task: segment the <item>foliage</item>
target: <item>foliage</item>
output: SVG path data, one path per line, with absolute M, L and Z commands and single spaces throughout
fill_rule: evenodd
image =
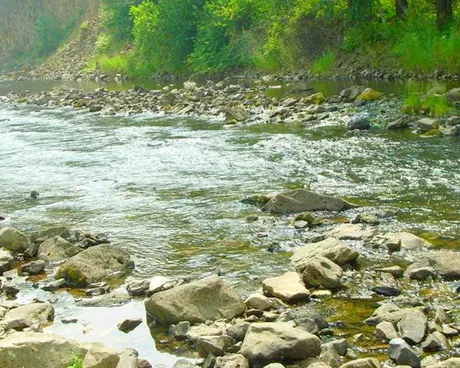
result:
M 110 55 L 104 54 L 93 58 L 89 64 L 90 69 L 98 69 L 109 75 L 114 75 L 119 73 L 127 75 L 128 74 L 132 74 L 132 61 L 130 56 L 120 54 L 114 55 Z
M 435 117 L 440 117 L 445 116 L 453 109 L 448 104 L 445 93 L 445 87 L 436 83 L 423 84 L 409 83 L 407 87 L 407 96 L 402 107 L 402 112 L 409 114 L 417 114 L 423 111 L 423 112 Z
M 83 361 L 81 357 L 78 354 L 74 353 L 73 353 L 72 357 L 67 366 L 65 367 L 68 368 L 83 368 Z
M 311 68 L 312 73 L 317 74 L 324 74 L 332 71 L 334 67 L 336 60 L 336 56 L 334 52 L 332 51 L 328 51 L 315 60 Z

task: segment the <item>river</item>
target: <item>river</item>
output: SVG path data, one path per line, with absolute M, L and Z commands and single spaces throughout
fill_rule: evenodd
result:
M 194 276 L 217 270 L 244 295 L 256 289 L 262 279 L 285 271 L 290 248 L 302 243 L 307 235 L 286 226 L 286 221 L 260 213 L 256 208 L 240 203 L 241 199 L 257 193 L 267 193 L 295 187 L 309 187 L 316 192 L 345 197 L 362 205 L 396 214 L 382 225 L 382 230 L 406 229 L 430 239 L 436 246 L 457 247 L 460 236 L 459 216 L 460 208 L 460 151 L 458 139 L 437 138 L 423 139 L 409 132 L 391 133 L 382 131 L 349 133 L 339 123 L 331 121 L 307 128 L 300 124 L 269 124 L 228 128 L 218 121 L 145 115 L 105 117 L 73 109 L 52 109 L 23 105 L 0 105 L 0 212 L 8 215 L 7 224 L 29 232 L 49 226 L 61 225 L 90 232 L 107 234 L 112 243 L 120 245 L 131 253 L 137 267 L 131 278 L 188 275 Z M 77 315 L 82 323 L 68 327 L 57 321 L 49 330 L 83 340 L 99 339 L 114 347 L 132 346 L 140 350 L 142 356 L 167 367 L 176 358 L 156 351 L 145 325 L 126 336 L 116 329 L 120 312 L 72 307 L 68 296 L 62 292 L 57 317 Z M 124 307 L 131 316 L 144 316 L 142 302 L 136 302 Z M 28 198 L 32 188 L 41 193 L 38 202 Z M 24 86 L 2 84 L 0 93 Z M 247 223 L 245 219 L 250 215 L 259 215 L 259 221 Z M 44 293 L 35 294 L 18 296 L 24 300 Z M 279 252 L 266 252 L 275 245 Z

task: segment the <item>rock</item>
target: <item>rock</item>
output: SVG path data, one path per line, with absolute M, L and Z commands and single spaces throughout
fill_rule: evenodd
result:
M 436 272 L 438 274 L 447 280 L 460 280 L 460 252 L 451 251 L 443 250 L 429 253 L 423 256 L 428 260 L 429 264 Z
M 445 351 L 447 350 L 449 345 L 448 341 L 444 335 L 440 332 L 436 331 L 428 336 L 422 344 L 422 349 L 426 352 L 430 352 Z
M 45 283 L 42 287 L 43 290 L 48 291 L 52 291 L 60 289 L 64 287 L 66 283 L 64 279 L 59 279 L 61 280 L 56 280 Z
M 134 268 L 134 264 L 128 253 L 118 248 L 104 244 L 91 247 L 79 253 L 68 260 L 62 265 L 58 269 L 55 276 L 58 279 L 64 278 L 69 286 L 83 287 L 91 283 L 102 281 L 106 281 L 124 276 Z
M 376 325 L 376 327 L 375 336 L 379 339 L 385 341 L 389 341 L 393 339 L 398 338 L 399 336 L 392 322 L 383 321 Z
M 116 352 L 119 357 L 119 361 L 116 367 L 117 368 L 138 368 L 138 353 L 135 349 L 126 348 Z
M 419 130 L 423 133 L 424 132 L 428 132 L 438 128 L 439 126 L 439 121 L 438 119 L 425 117 L 417 121 L 417 126 Z
M 184 91 L 187 92 L 193 92 L 195 90 L 197 86 L 196 82 L 190 81 L 185 81 L 183 85 L 184 85 Z
M 380 368 L 380 364 L 378 360 L 374 358 L 362 358 L 364 359 L 359 359 L 353 360 L 340 366 L 340 368 Z
M 5 249 L 15 253 L 23 253 L 28 247 L 30 243 L 26 235 L 16 229 L 9 227 L 5 227 L 0 229 L 0 248 L 5 248 Z
M 408 128 L 409 124 L 409 122 L 407 118 L 406 117 L 402 117 L 390 122 L 386 125 L 386 129 L 389 130 L 395 130 Z
M 191 342 L 195 342 L 200 338 L 206 336 L 220 336 L 224 334 L 226 329 L 222 326 L 218 326 L 213 323 L 214 324 L 208 325 L 201 323 L 203 324 L 195 325 L 190 327 L 188 332 L 187 333 L 187 339 Z M 229 335 L 228 332 L 227 330 L 227 334 Z
M 423 281 L 430 277 L 433 279 L 437 278 L 437 276 L 435 270 L 430 266 L 428 261 L 426 260 L 421 260 L 423 261 L 413 263 L 407 268 L 405 272 L 405 276 L 413 280 Z
M 222 318 L 233 318 L 243 314 L 245 310 L 245 306 L 238 293 L 225 282 L 217 276 L 214 275 L 209 277 L 165 291 L 154 294 L 145 303 L 147 313 L 157 321 L 166 325 L 175 324 L 182 321 L 188 321 L 192 323 L 203 322 L 207 320 L 214 320 Z
M 250 326 L 244 340 L 240 351 L 252 364 L 256 363 L 273 362 L 291 359 L 295 360 L 299 360 L 319 355 L 321 351 L 321 342 L 319 338 L 305 331 L 293 327 L 289 324 L 285 323 L 257 323 Z
M 324 257 L 341 266 L 354 261 L 358 258 L 359 254 L 354 250 L 339 240 L 332 238 L 330 238 L 323 241 L 314 243 L 307 244 L 306 246 L 300 247 L 295 249 L 291 260 L 298 271 L 303 272 L 305 263 L 311 258 L 318 256 Z
M 455 136 L 460 136 L 460 125 L 449 126 L 441 125 L 440 125 L 438 129 L 439 133 L 440 133 L 444 136 L 450 136 L 448 137 Z
M 444 307 L 438 306 L 436 309 L 434 320 L 435 323 L 441 325 L 448 322 L 448 316 Z
M 383 93 L 376 91 L 371 88 L 366 88 L 357 98 L 358 100 L 369 101 L 375 101 L 380 99 L 383 97 Z
M 347 123 L 347 128 L 350 130 L 365 130 L 370 129 L 370 121 L 369 114 L 365 113 L 360 113 L 362 114 L 357 114 L 352 116 Z
M 81 299 L 76 300 L 76 305 L 83 307 L 113 307 L 122 305 L 126 304 L 131 301 L 131 297 L 125 294 L 113 293 L 115 294 L 109 293 L 111 294 L 105 294 L 101 296 L 97 297 Z
M 32 190 L 30 193 L 30 198 L 34 199 L 34 200 L 38 199 L 40 195 L 38 191 L 36 190 Z
M 116 367 L 120 359 L 115 351 L 106 348 L 99 344 L 83 344 L 81 345 L 74 341 L 50 334 L 29 332 L 20 332 L 9 336 L 0 342 L 0 366 L 11 368 L 35 368 L 39 367 L 56 368 L 60 368 L 68 366 L 71 357 L 75 355 L 83 358 L 83 366 L 86 368 L 111 368 Z
M 233 325 L 229 326 L 226 331 L 226 334 L 230 336 L 238 342 L 243 340 L 246 334 L 250 324 L 247 322 L 238 322 Z
M 432 368 L 456 368 L 460 367 L 460 358 L 458 357 L 454 357 L 438 363 L 437 364 L 432 366 Z
M 11 270 L 14 260 L 13 256 L 6 250 L 0 249 L 0 275 L 4 273 L 3 272 Z
M 190 361 L 185 359 L 179 359 L 173 366 L 173 368 L 197 368 L 197 365 L 196 365 Z
M 251 115 L 249 111 L 248 111 L 242 106 L 235 106 L 233 107 L 229 107 L 226 112 L 226 122 L 228 123 L 241 122 L 250 119 Z
M 21 271 L 22 273 L 26 272 L 31 275 L 35 275 L 40 273 L 44 271 L 45 265 L 45 261 L 41 260 L 36 260 L 38 261 L 33 261 L 22 265 L 21 267 Z
M 305 100 L 308 102 L 313 103 L 317 105 L 319 105 L 325 102 L 325 97 L 322 92 L 318 92 L 306 97 Z
M 340 286 L 340 281 L 343 272 L 342 268 L 333 262 L 326 258 L 321 256 L 318 256 L 311 258 L 303 264 L 304 268 L 302 275 L 303 282 L 308 286 L 313 287 L 322 287 L 328 289 L 334 289 Z
M 420 359 L 415 350 L 414 350 L 401 338 L 397 338 L 390 341 L 388 349 L 388 353 L 389 357 L 393 360 L 399 365 L 406 365 L 410 366 L 414 368 L 420 368 Z
M 348 202 L 341 199 L 319 194 L 303 189 L 297 189 L 273 196 L 262 208 L 263 211 L 275 214 L 286 214 L 303 212 L 308 211 L 340 211 L 356 207 Z
M 397 296 L 401 294 L 400 290 L 396 288 L 392 287 L 382 286 L 378 286 L 380 287 L 373 287 L 371 290 L 377 294 L 379 295 L 388 296 Z
M 48 303 L 31 303 L 10 310 L 6 313 L 4 318 L 0 323 L 7 325 L 15 325 L 17 320 L 19 324 L 22 324 L 22 321 L 29 321 L 28 326 L 32 325 L 36 323 L 42 326 L 47 324 L 54 319 L 54 310 L 52 306 Z
M 420 250 L 432 247 L 431 243 L 413 234 L 406 232 L 401 232 L 397 233 L 391 233 L 385 234 L 386 242 L 387 247 L 391 252 L 401 250 L 399 249 L 416 250 Z
M 138 326 L 142 323 L 142 319 L 127 319 L 117 325 L 117 328 L 121 331 L 125 333 L 128 333 L 132 331 Z
M 171 325 L 168 331 L 168 333 L 174 337 L 179 340 L 183 340 L 187 338 L 187 335 L 190 328 L 191 327 L 190 322 L 186 321 L 181 321 L 183 322 L 180 322 L 176 325 Z
M 365 240 L 370 238 L 374 235 L 375 231 L 371 229 L 366 229 L 363 225 L 359 224 L 343 224 L 324 234 L 327 237 L 331 237 L 343 240 L 349 239 L 350 240 Z
M 218 336 L 204 336 L 197 339 L 196 345 L 196 349 L 198 353 L 201 357 L 206 357 L 210 354 L 216 356 L 220 356 L 224 355 L 228 348 L 235 344 L 235 340 L 227 335 L 222 335 Z
M 271 363 L 267 365 L 262 368 L 285 368 L 285 366 L 280 363 Z
M 404 272 L 404 270 L 399 266 L 389 266 L 391 267 L 387 267 L 376 269 L 376 271 L 390 274 L 394 277 L 396 278 L 400 278 L 403 276 Z
M 167 290 L 173 287 L 177 283 L 172 280 L 163 276 L 156 276 L 151 279 L 148 287 L 148 291 L 150 295 L 157 292 Z
M 68 241 L 63 238 L 59 236 L 55 236 L 46 240 L 40 245 L 38 249 L 37 258 L 38 258 L 47 262 L 59 262 L 67 259 L 74 256 L 82 251 L 81 248 L 68 242 Z
M 425 335 L 427 328 L 427 318 L 423 312 L 417 309 L 404 309 L 402 317 L 398 324 L 399 331 L 402 338 L 410 344 L 416 344 L 420 343 L 423 339 Z
M 261 294 L 257 293 L 251 295 L 245 300 L 245 304 L 249 310 L 250 309 L 268 310 L 272 309 L 273 305 L 273 301 L 269 298 Z
M 142 280 L 140 281 L 136 281 L 130 282 L 127 286 L 127 290 L 130 296 L 144 296 L 149 289 L 150 280 Z
M 456 102 L 460 101 L 460 88 L 453 88 L 446 93 L 446 99 L 449 104 L 453 104 Z
M 297 272 L 289 272 L 282 275 L 265 279 L 262 284 L 263 284 L 263 289 L 265 294 L 279 298 L 284 301 L 291 303 L 298 301 L 304 300 L 308 300 L 310 296 L 310 293 L 303 283 L 300 276 Z
M 403 315 L 404 311 L 393 303 L 385 303 L 375 310 L 371 316 L 365 320 L 365 323 L 369 325 L 376 325 L 383 321 L 387 321 L 394 324 L 398 323 L 401 319 Z
M 323 344 L 323 346 L 328 346 L 330 345 L 334 347 L 337 352 L 340 356 L 345 356 L 347 352 L 348 348 L 348 341 L 345 339 L 337 339 L 339 340 L 334 340 L 327 343 Z
M 367 87 L 355 85 L 353 86 L 345 89 L 340 92 L 339 97 L 344 100 L 349 101 L 353 101 L 362 93 L 363 93 L 366 88 Z
M 352 224 L 356 224 L 360 223 L 372 225 L 378 225 L 380 222 L 379 218 L 375 215 L 371 213 L 366 213 L 362 214 L 358 214 L 351 222 Z

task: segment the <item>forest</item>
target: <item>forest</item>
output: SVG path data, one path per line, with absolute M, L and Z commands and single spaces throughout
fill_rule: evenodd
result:
M 300 70 L 310 67 L 315 74 L 327 74 L 339 63 L 357 60 L 365 67 L 425 72 L 436 70 L 455 72 L 460 69 L 460 53 L 459 2 L 451 0 L 213 0 L 103 0 L 103 14 L 96 49 L 97 55 L 95 59 L 98 66 L 108 71 L 145 75 L 153 73 L 176 73 L 193 72 L 210 73 L 237 70 L 257 70 L 270 72 Z

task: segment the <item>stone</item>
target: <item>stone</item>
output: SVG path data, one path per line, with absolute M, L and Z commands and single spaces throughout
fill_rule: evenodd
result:
M 401 249 L 414 250 L 421 250 L 432 247 L 432 244 L 420 237 L 408 232 L 401 232 L 397 233 L 389 233 L 385 234 L 387 248 L 392 252 L 397 251 Z
M 291 359 L 295 360 L 299 360 L 320 355 L 321 349 L 321 342 L 319 338 L 309 333 L 285 323 L 275 323 L 268 322 L 264 323 L 258 323 L 250 325 L 242 345 L 240 353 L 244 355 L 251 363 L 278 362 Z
M 339 367 L 341 368 L 380 368 L 380 364 L 378 360 L 374 358 L 361 358 L 363 359 L 359 359 L 353 360 L 344 364 Z
M 447 350 L 449 345 L 448 341 L 444 335 L 440 332 L 436 331 L 429 335 L 428 335 L 424 342 L 422 344 L 422 349 L 426 352 L 430 352 L 445 351 Z
M 424 258 L 428 260 L 429 264 L 435 271 L 439 275 L 446 280 L 460 280 L 460 252 L 445 250 L 441 250 L 425 254 Z
M 350 130 L 365 130 L 370 129 L 371 125 L 370 126 L 370 121 L 369 114 L 367 113 L 361 113 L 352 116 L 347 123 L 347 128 Z
M 402 338 L 395 338 L 397 339 L 392 339 L 389 343 L 388 351 L 388 355 L 391 359 L 395 361 L 396 364 L 401 365 L 407 365 L 414 368 L 420 368 L 420 359 L 418 355 L 415 350 L 408 345 Z
M 249 327 L 250 323 L 246 322 L 242 321 L 244 322 L 238 322 L 233 325 L 229 326 L 226 330 L 226 334 L 230 336 L 238 342 L 243 341 Z
M 401 294 L 400 290 L 396 288 L 392 287 L 384 286 L 376 286 L 378 287 L 373 287 L 371 290 L 374 292 L 379 295 L 386 296 L 397 296 Z
M 4 273 L 3 272 L 11 270 L 13 265 L 14 259 L 14 258 L 9 251 L 2 249 L 0 249 L 0 275 Z
M 41 326 L 45 326 L 54 319 L 54 310 L 52 306 L 48 303 L 30 303 L 10 310 L 6 313 L 4 319 L 0 322 L 6 325 L 15 325 L 16 321 L 22 321 L 17 324 L 23 324 L 22 320 L 23 321 L 28 321 L 29 326 L 37 322 Z
M 348 353 L 347 352 L 349 345 L 347 340 L 345 339 L 337 339 L 339 340 L 334 340 L 327 343 L 323 344 L 323 348 L 325 346 L 333 346 L 337 352 L 340 356 L 344 356 Z
M 103 244 L 88 248 L 69 259 L 57 269 L 55 276 L 56 279 L 64 278 L 68 286 L 84 287 L 91 283 L 102 281 L 109 281 L 114 279 L 118 279 L 130 272 L 134 268 L 134 264 L 131 260 L 129 254 L 125 251 L 113 246 Z
M 439 121 L 438 119 L 425 117 L 417 121 L 417 126 L 419 130 L 423 133 L 424 132 L 428 132 L 438 128 L 439 126 Z
M 127 291 L 129 295 L 134 296 L 144 296 L 149 289 L 150 280 L 142 280 L 138 281 L 135 281 L 128 283 L 127 287 Z
M 292 303 L 297 301 L 308 300 L 310 297 L 310 293 L 303 283 L 300 276 L 297 272 L 288 272 L 282 275 L 265 279 L 262 284 L 263 286 L 264 293 L 278 298 L 289 303 Z
M 152 294 L 161 291 L 167 290 L 173 287 L 174 287 L 175 283 L 177 283 L 170 279 L 163 276 L 156 276 L 151 278 L 149 283 L 148 290 L 149 294 Z
M 341 285 L 340 281 L 343 272 L 342 268 L 327 258 L 320 256 L 315 257 L 311 258 L 303 264 L 304 268 L 302 275 L 303 282 L 308 286 L 313 287 L 321 287 L 327 289 L 333 289 L 337 288 Z
M 454 357 L 438 363 L 437 364 L 432 366 L 432 368 L 456 368 L 460 367 L 460 358 L 458 357 Z
M 306 211 L 340 211 L 356 207 L 348 202 L 339 198 L 336 198 L 316 193 L 303 189 L 296 189 L 273 196 L 262 208 L 263 211 L 281 215 L 285 214 L 305 212 Z
M 398 324 L 399 332 L 402 338 L 410 344 L 416 344 L 420 343 L 423 339 L 425 335 L 427 328 L 427 324 L 428 320 L 424 313 L 417 309 L 414 308 L 410 309 L 404 309 L 402 317 Z
M 116 367 L 117 368 L 138 368 L 138 352 L 134 349 L 126 348 L 116 352 L 119 357 L 119 361 Z
M 216 320 L 222 318 L 233 318 L 243 314 L 246 308 L 241 298 L 235 290 L 223 280 L 215 275 L 209 277 L 154 294 L 145 302 L 146 310 L 149 315 L 159 322 L 166 325 L 175 324 L 182 321 L 188 321 L 192 323 L 203 322 L 210 320 Z
M 66 283 L 64 279 L 59 279 L 61 280 L 57 280 L 46 282 L 42 287 L 42 289 L 46 291 L 52 291 L 60 289 L 64 287 Z
M 453 104 L 456 102 L 460 101 L 460 88 L 453 88 L 446 93 L 446 99 L 449 104 Z
M 235 340 L 227 335 L 221 335 L 219 336 L 204 336 L 197 339 L 196 345 L 196 349 L 199 355 L 204 358 L 211 354 L 215 356 L 220 356 L 224 355 L 228 348 L 235 344 Z
M 56 237 L 49 238 L 40 244 L 36 257 L 47 262 L 59 262 L 67 259 L 74 256 L 82 251 L 81 248 L 68 242 L 68 241 L 63 238 L 59 236 L 54 236 Z
M 331 238 L 329 237 L 336 238 L 342 240 L 366 240 L 370 238 L 374 235 L 375 231 L 371 229 L 366 228 L 361 224 L 343 224 L 324 234 L 326 237 Z
M 257 309 L 265 311 L 273 308 L 273 304 L 274 304 L 272 300 L 264 295 L 257 293 L 251 295 L 245 300 L 245 304 L 248 309 Z
M 40 239 L 46 240 L 50 238 L 53 238 L 57 236 L 66 240 L 69 240 L 71 236 L 70 230 L 66 227 L 54 227 L 36 232 L 31 235 L 31 241 L 35 243 L 36 242 Z
M 356 85 L 349 87 L 341 91 L 339 95 L 340 98 L 346 101 L 353 101 L 362 93 L 363 93 L 366 88 L 365 86 L 361 86 Z
M 407 268 L 405 272 L 405 276 L 413 280 L 423 281 L 429 278 L 436 279 L 437 277 L 435 270 L 429 264 L 428 260 L 421 260 L 423 261 L 416 262 L 412 264 Z
M 197 368 L 197 365 L 196 365 L 190 361 L 185 359 L 179 359 L 173 366 L 173 368 Z
M 305 263 L 311 258 L 317 256 L 321 256 L 327 258 L 340 266 L 353 262 L 359 257 L 359 253 L 339 240 L 334 238 L 330 238 L 319 242 L 307 244 L 306 246 L 300 247 L 295 249 L 291 260 L 298 271 L 303 272 Z
M 142 319 L 127 319 L 117 325 L 117 328 L 121 331 L 125 333 L 128 333 L 132 331 L 142 323 Z
M 434 320 L 435 323 L 441 325 L 448 322 L 448 316 L 444 307 L 440 306 L 439 305 L 436 309 Z
M 376 309 L 372 315 L 363 322 L 369 325 L 376 325 L 383 321 L 387 321 L 394 324 L 398 323 L 401 319 L 404 313 L 404 311 L 393 303 L 385 303 Z
M 269 364 L 264 366 L 263 368 L 285 368 L 285 366 L 283 364 L 279 363 L 271 363 Z
M 106 348 L 100 344 L 82 344 L 54 335 L 44 333 L 26 332 L 20 332 L 10 335 L 0 342 L 0 366 L 11 368 L 35 368 L 39 367 L 56 368 L 67 367 L 72 356 L 75 355 L 81 357 L 85 368 L 111 368 L 116 367 L 120 359 L 115 351 Z
M 36 260 L 38 261 L 33 261 L 22 265 L 21 267 L 21 271 L 22 273 L 26 272 L 30 275 L 35 275 L 43 272 L 45 267 L 45 261 L 41 260 Z
M 23 253 L 29 246 L 30 242 L 26 235 L 16 229 L 9 227 L 5 227 L 0 229 L 0 247 L 10 251 L 14 253 Z
M 399 336 L 393 324 L 393 323 L 387 321 L 383 321 L 376 325 L 376 327 L 375 336 L 379 339 L 385 341 L 389 341 L 393 339 L 398 338 Z
M 404 271 L 401 267 L 396 265 L 397 266 L 393 266 L 376 269 L 376 271 L 390 274 L 396 278 L 400 278 L 404 275 Z
M 409 120 L 405 117 L 402 117 L 390 122 L 386 125 L 386 129 L 389 130 L 395 130 L 408 128 L 409 124 Z
M 237 122 L 241 122 L 250 119 L 251 115 L 249 111 L 247 111 L 245 107 L 241 106 L 233 106 L 235 107 L 231 107 L 227 108 L 226 115 L 226 122 L 228 123 Z
M 337 351 L 333 345 L 327 345 L 323 344 L 320 356 L 320 359 L 326 363 L 332 368 L 337 368 L 341 365 L 340 362 L 341 361 L 340 356 Z

